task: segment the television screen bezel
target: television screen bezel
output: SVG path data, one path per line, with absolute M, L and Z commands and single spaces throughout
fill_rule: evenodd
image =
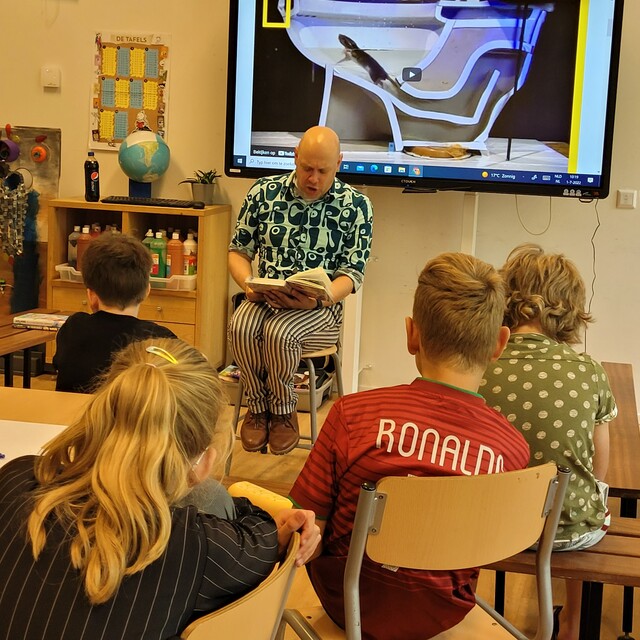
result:
M 596 188 L 581 188 L 576 194 L 565 185 L 545 182 L 529 183 L 491 180 L 451 179 L 426 176 L 418 177 L 364 173 L 339 170 L 337 176 L 346 182 L 359 185 L 401 188 L 408 192 L 454 191 L 578 198 L 582 200 L 604 199 L 609 195 L 611 180 L 611 169 L 613 150 L 613 140 L 623 19 L 624 0 L 613 0 L 615 4 L 611 28 L 611 44 L 606 112 L 604 122 L 603 148 L 600 186 Z M 290 168 L 285 169 L 238 166 L 233 162 L 234 154 L 236 95 L 236 85 L 238 38 L 238 17 L 242 0 L 230 3 L 227 78 L 227 102 L 225 152 L 224 158 L 225 174 L 230 177 L 255 178 L 291 172 Z M 556 4 L 564 0 L 555 0 Z M 301 135 L 302 131 L 293 133 Z M 535 4 L 535 0 L 528 4 Z M 581 2 L 590 0 L 576 0 Z

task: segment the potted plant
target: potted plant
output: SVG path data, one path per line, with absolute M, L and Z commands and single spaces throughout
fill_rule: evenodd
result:
M 216 179 L 219 175 L 216 169 L 211 170 L 196 170 L 193 176 L 182 180 L 180 184 L 187 182 L 191 184 L 193 200 L 203 202 L 207 205 L 214 204 L 214 192 L 216 184 Z

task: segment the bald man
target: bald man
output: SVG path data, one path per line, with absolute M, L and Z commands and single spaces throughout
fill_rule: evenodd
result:
M 299 435 L 293 379 L 303 351 L 321 349 L 334 345 L 338 340 L 343 314 L 343 299 L 362 285 L 372 234 L 372 207 L 368 198 L 335 177 L 342 158 L 338 136 L 329 128 L 317 126 L 306 131 L 295 150 L 295 170 L 289 174 L 259 179 L 249 191 L 242 206 L 229 248 L 228 263 L 231 276 L 246 294 L 246 298 L 235 312 L 229 327 L 231 345 L 247 391 L 248 410 L 241 428 L 242 445 L 248 451 L 259 451 L 268 445 L 272 454 L 289 453 L 298 443 Z M 333 301 L 317 301 L 298 291 L 265 293 L 254 292 L 244 281 L 253 273 L 252 264 L 257 255 L 257 276 L 272 278 L 285 278 L 297 272 L 322 266 L 330 276 Z

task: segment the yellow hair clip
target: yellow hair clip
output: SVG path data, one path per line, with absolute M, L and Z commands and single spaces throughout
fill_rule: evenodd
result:
M 173 355 L 163 348 L 152 345 L 146 348 L 147 352 L 158 356 L 164 359 L 172 364 L 178 364 L 178 361 Z

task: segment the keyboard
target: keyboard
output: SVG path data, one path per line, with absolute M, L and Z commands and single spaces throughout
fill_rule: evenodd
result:
M 124 196 L 113 195 L 102 198 L 100 202 L 107 203 L 125 205 L 138 205 L 156 207 L 189 208 L 202 208 L 202 203 L 197 201 L 150 197 Z

